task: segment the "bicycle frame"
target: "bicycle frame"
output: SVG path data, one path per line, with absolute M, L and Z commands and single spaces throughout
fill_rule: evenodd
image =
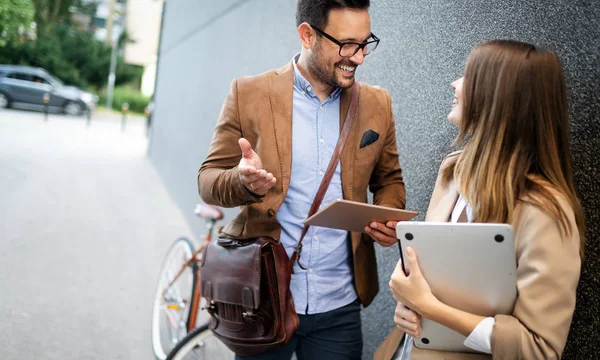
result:
M 163 301 L 167 292 L 189 265 L 193 266 L 193 270 L 195 270 L 196 274 L 195 284 L 188 322 L 188 332 L 192 331 L 195 327 L 197 319 L 199 305 L 201 297 L 201 274 L 200 267 L 197 265 L 201 260 L 196 257 L 201 254 L 211 240 L 213 231 L 216 221 L 216 220 L 210 218 L 207 222 L 208 231 L 205 237 L 204 241 L 186 262 L 182 266 L 174 277 L 162 292 Z

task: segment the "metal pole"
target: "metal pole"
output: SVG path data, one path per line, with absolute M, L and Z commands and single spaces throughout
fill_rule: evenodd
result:
M 110 44 L 112 40 L 114 27 L 114 17 L 116 4 L 116 0 L 109 0 L 109 13 L 107 18 L 106 19 L 106 26 L 105 24 L 106 34 L 105 43 Z
M 121 131 L 124 131 L 125 129 L 126 119 L 129 108 L 129 104 L 127 103 L 123 103 L 121 108 L 122 112 L 122 118 Z
M 48 121 L 49 103 L 50 99 L 50 95 L 47 93 L 46 92 L 43 96 L 44 110 L 44 121 Z
M 87 112 L 87 126 L 89 127 L 91 123 L 92 110 L 92 106 L 90 105 L 88 105 Z
M 151 118 L 152 110 L 147 107 L 151 104 L 149 104 L 146 108 L 144 112 L 144 113 L 146 117 L 146 135 L 148 136 L 150 128 L 151 122 L 150 124 Z
M 113 91 L 115 83 L 115 76 L 117 57 L 117 50 L 118 40 L 114 40 L 112 43 L 112 48 L 110 68 L 107 91 L 107 108 L 109 111 L 112 109 L 113 95 Z

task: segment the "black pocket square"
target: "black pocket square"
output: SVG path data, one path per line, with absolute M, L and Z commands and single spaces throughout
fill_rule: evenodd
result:
M 379 139 L 379 134 L 373 130 L 369 130 L 364 133 L 360 143 L 360 148 L 366 147 L 367 146 L 373 143 Z

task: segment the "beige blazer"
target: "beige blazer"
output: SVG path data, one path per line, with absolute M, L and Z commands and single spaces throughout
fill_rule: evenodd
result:
M 291 62 L 280 69 L 274 70 L 255 76 L 235 79 L 220 114 L 208 154 L 199 171 L 198 182 L 200 195 L 206 203 L 224 207 L 240 207 L 240 213 L 221 230 L 220 237 L 243 239 L 267 236 L 280 239 L 281 227 L 276 218 L 278 210 L 284 201 L 290 182 L 292 159 L 292 123 L 294 70 Z M 405 190 L 397 151 L 395 125 L 389 94 L 385 90 L 362 83 L 360 88 L 358 108 L 348 139 L 341 157 L 341 179 L 344 199 L 367 203 L 367 188 L 374 192 L 373 203 L 396 208 L 405 208 Z M 351 233 L 355 287 L 363 306 L 369 305 L 378 292 L 378 278 L 373 240 L 365 234 Z M 278 183 L 263 197 L 257 197 L 248 192 L 239 179 L 237 167 L 242 155 L 238 143 L 240 137 L 245 137 L 260 157 L 264 167 L 276 177 Z M 340 125 L 343 125 L 350 101 L 350 90 L 342 90 L 340 101 Z M 362 137 L 369 129 L 379 134 L 379 138 L 368 146 L 360 147 Z
M 581 261 L 579 253 L 580 240 L 573 212 L 565 199 L 557 195 L 560 204 L 567 215 L 573 230 L 571 236 L 563 236 L 556 222 L 540 208 L 523 201 L 517 205 L 515 219 L 512 225 L 515 231 L 515 241 L 517 261 L 517 278 L 518 298 L 512 315 L 496 315 L 491 342 L 492 355 L 460 353 L 421 350 L 413 346 L 411 359 L 453 360 L 490 359 L 559 359 L 565 346 L 575 306 L 576 290 L 580 274 Z M 447 222 L 458 198 L 455 182 L 443 186 L 439 172 L 425 221 Z M 388 360 L 392 358 L 404 334 L 398 328 L 394 328 L 377 350 L 374 356 L 374 360 Z

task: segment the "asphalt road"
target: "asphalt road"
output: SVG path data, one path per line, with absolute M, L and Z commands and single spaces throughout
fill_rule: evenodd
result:
M 151 311 L 155 283 L 163 256 L 172 241 L 179 236 L 191 236 L 191 232 L 179 209 L 172 200 L 146 155 L 147 143 L 144 119 L 130 119 L 122 132 L 119 117 L 97 114 L 88 127 L 84 119 L 51 114 L 47 123 L 40 112 L 0 110 L 0 359 L 8 360 L 17 359 L 152 359 L 150 336 Z

